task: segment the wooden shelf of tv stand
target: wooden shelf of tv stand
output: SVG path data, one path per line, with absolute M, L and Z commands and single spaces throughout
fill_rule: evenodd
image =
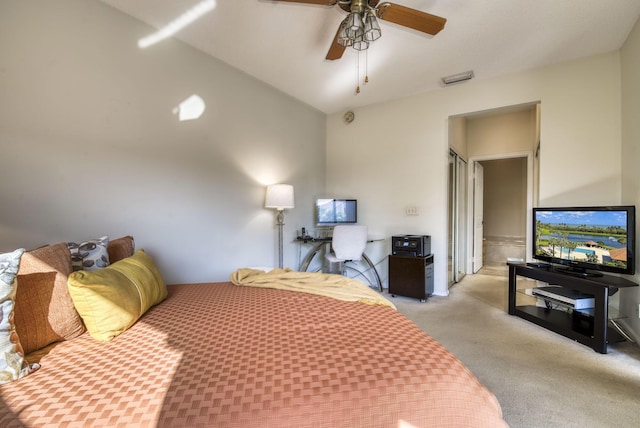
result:
M 607 353 L 608 337 L 608 310 L 609 296 L 614 294 L 620 288 L 624 288 L 638 286 L 638 284 L 621 277 L 606 275 L 591 277 L 574 276 L 563 272 L 553 267 L 535 267 L 520 263 L 508 263 L 509 275 L 508 314 L 517 316 L 588 346 L 600 353 Z M 559 285 L 586 293 L 594 296 L 595 304 L 593 310 L 593 332 L 586 332 L 573 324 L 571 315 L 560 311 L 549 310 L 535 306 L 516 306 L 516 296 L 517 292 L 516 283 L 517 275 L 551 284 Z

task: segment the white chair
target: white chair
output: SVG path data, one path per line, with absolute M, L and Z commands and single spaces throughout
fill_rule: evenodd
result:
M 325 255 L 325 265 L 323 271 L 326 273 L 332 273 L 345 274 L 345 263 L 349 261 L 361 261 L 365 248 L 367 244 L 368 232 L 367 226 L 355 225 L 340 225 L 334 227 L 331 241 L 332 252 Z

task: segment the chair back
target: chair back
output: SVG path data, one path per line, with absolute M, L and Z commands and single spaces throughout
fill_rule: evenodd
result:
M 333 227 L 332 246 L 335 257 L 339 260 L 349 260 L 358 261 L 361 259 L 367 243 L 368 231 L 367 226 L 357 225 L 341 225 Z

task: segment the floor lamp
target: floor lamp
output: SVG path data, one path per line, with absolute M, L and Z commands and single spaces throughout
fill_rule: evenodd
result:
M 271 208 L 277 210 L 278 241 L 279 257 L 279 268 L 283 268 L 283 237 L 284 215 L 284 209 L 294 208 L 294 190 L 292 185 L 284 184 L 277 184 L 267 186 L 265 202 L 265 208 Z

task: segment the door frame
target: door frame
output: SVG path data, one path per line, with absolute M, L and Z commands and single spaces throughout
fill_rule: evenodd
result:
M 525 151 L 491 155 L 486 155 L 470 157 L 468 161 L 467 168 L 468 189 L 473 189 L 474 171 L 475 162 L 514 158 L 527 158 L 527 169 L 526 222 L 526 234 L 525 239 L 526 253 L 526 260 L 532 260 L 531 242 L 532 238 L 532 214 L 534 195 L 534 155 L 533 151 Z M 468 216 L 468 225 L 467 229 L 468 233 L 467 246 L 467 272 L 473 273 L 474 241 L 474 236 L 475 226 L 474 222 L 475 216 Z M 473 212 L 475 205 L 473 192 L 468 192 L 468 205 L 470 212 Z

